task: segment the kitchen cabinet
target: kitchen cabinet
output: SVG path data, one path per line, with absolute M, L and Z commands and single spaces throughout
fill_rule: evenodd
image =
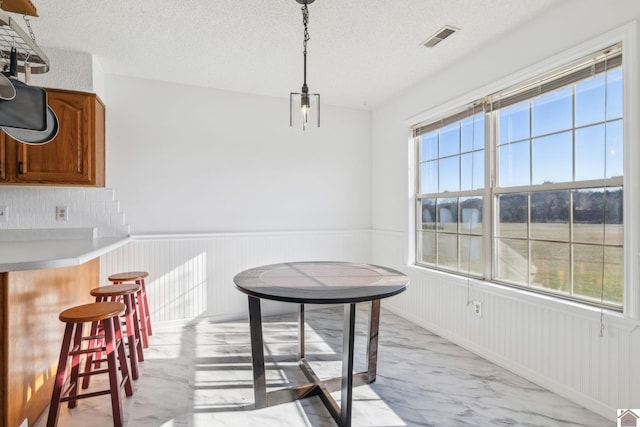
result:
M 58 135 L 49 143 L 41 145 L 30 145 L 17 142 L 3 132 L 0 135 L 0 183 L 13 184 L 58 185 L 81 185 L 105 187 L 105 106 L 96 94 L 47 88 L 48 104 L 57 116 L 59 125 Z

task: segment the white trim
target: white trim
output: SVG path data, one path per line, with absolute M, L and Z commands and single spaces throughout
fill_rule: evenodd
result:
M 638 123 L 640 96 L 638 85 L 638 81 L 640 77 L 638 64 L 640 60 L 638 53 L 640 46 L 638 39 L 638 22 L 634 21 L 623 28 L 621 38 L 623 42 L 624 104 L 624 174 L 623 178 L 624 188 L 624 276 L 623 309 L 626 316 L 633 319 L 640 320 L 640 278 L 637 254 L 640 252 L 639 237 L 640 230 L 637 223 L 640 213 L 640 199 L 637 195 L 640 183 L 640 173 L 637 166 L 640 162 L 640 150 L 637 145 L 640 135 L 640 128 Z
M 244 232 L 210 232 L 196 233 L 174 234 L 142 234 L 129 236 L 130 240 L 143 241 L 166 240 L 194 240 L 201 239 L 224 238 L 234 237 L 236 238 L 262 236 L 260 237 L 281 236 L 289 236 L 312 235 L 322 234 L 323 235 L 333 235 L 349 233 L 370 233 L 371 229 L 355 229 L 353 230 L 319 230 L 297 231 L 266 231 Z
M 474 288 L 486 293 L 521 302 L 525 302 L 536 306 L 555 310 L 584 318 L 586 320 L 599 320 L 601 312 L 600 308 L 594 307 L 587 304 L 555 297 L 551 295 L 548 295 L 474 278 L 469 278 L 444 271 L 431 269 L 417 265 L 407 265 L 408 272 L 414 271 L 418 274 L 427 274 L 455 280 L 460 282 L 459 285 L 463 287 L 470 285 Z M 626 317 L 621 313 L 617 311 L 604 309 L 604 323 L 611 322 L 617 326 L 630 331 L 636 328 L 640 328 L 640 321 Z
M 632 21 L 624 25 L 528 67 L 452 100 L 406 119 L 405 123 L 410 127 L 448 115 L 460 110 L 461 107 L 491 94 L 530 80 L 581 58 L 597 50 L 622 42 L 624 78 L 624 175 L 623 179 L 624 195 L 624 286 L 623 309 L 624 317 L 640 321 L 640 228 L 634 218 L 640 218 L 640 197 L 636 194 L 640 188 L 640 173 L 635 166 L 640 164 L 640 148 L 631 142 L 640 140 L 640 126 L 635 118 L 640 114 L 640 96 L 638 84 L 640 77 L 638 64 L 640 60 L 638 51 L 640 47 L 638 21 Z M 409 226 L 415 244 L 410 248 L 409 265 L 415 264 L 416 242 L 415 192 L 409 199 L 409 213 L 413 212 L 413 220 Z M 416 166 L 414 161 L 413 167 L 409 174 L 411 182 L 415 185 Z M 409 147 L 410 158 L 415 156 Z
M 408 193 L 407 195 L 409 208 L 407 214 L 409 232 L 407 242 L 407 253 L 406 262 L 410 265 L 416 263 L 417 259 L 417 230 L 416 211 L 417 175 L 418 177 L 416 165 L 417 148 L 414 137 L 410 135 L 408 139 Z

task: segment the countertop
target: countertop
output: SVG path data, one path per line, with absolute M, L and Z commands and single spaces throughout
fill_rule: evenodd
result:
M 119 237 L 89 238 L 57 239 L 29 240 L 14 240 L 0 241 L 0 272 L 36 270 L 72 266 L 79 265 L 118 248 L 131 241 L 127 235 Z

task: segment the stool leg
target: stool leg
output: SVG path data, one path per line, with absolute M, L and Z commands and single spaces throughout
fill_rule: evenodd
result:
M 145 281 L 144 279 L 141 279 L 135 282 L 140 285 L 140 303 L 142 306 L 142 310 L 141 316 L 143 327 L 142 332 L 144 337 L 147 342 L 144 348 L 148 347 L 148 336 L 151 336 L 153 334 L 152 330 L 149 307 L 148 302 L 148 298 Z
M 79 372 L 81 363 L 79 350 L 81 350 L 83 328 L 83 324 L 76 324 L 75 332 L 73 341 L 71 362 L 70 385 L 69 395 L 68 408 L 75 408 L 77 405 L 77 399 L 70 399 L 78 394 Z
M 147 317 L 142 289 L 141 287 L 140 289 L 135 295 L 135 300 L 137 301 L 138 313 L 139 313 L 140 329 L 142 339 L 142 343 L 144 348 L 148 348 L 149 346 L 148 338 L 147 321 L 145 320 Z
M 143 341 L 141 336 L 140 319 L 138 315 L 139 312 L 138 307 L 136 304 L 136 294 L 131 294 L 127 296 L 131 299 L 132 315 L 133 315 L 134 333 L 136 340 L 136 347 L 138 359 L 140 362 L 144 361 L 143 348 Z
M 107 319 L 103 322 L 105 333 L 105 342 L 107 357 L 107 363 L 109 374 L 110 391 L 112 407 L 114 426 L 119 427 L 123 426 L 123 416 L 122 403 L 120 399 L 120 388 L 118 378 L 118 366 L 116 358 L 116 345 L 114 329 L 114 322 L 118 322 L 117 316 L 116 318 Z
M 47 423 L 47 427 L 55 427 L 58 421 L 60 405 L 60 401 L 65 381 L 68 358 L 69 351 L 75 326 L 75 324 L 68 323 L 66 325 L 59 360 L 54 386 L 52 396 Z
M 133 393 L 131 377 L 129 372 L 126 354 L 125 355 L 123 336 L 121 326 L 119 320 L 114 320 L 114 332 L 118 354 L 118 358 L 120 369 L 124 383 L 125 391 L 126 396 L 131 396 Z
M 136 337 L 132 303 L 131 294 L 124 296 L 124 303 L 126 307 L 125 316 L 126 332 L 129 351 L 130 367 L 132 379 L 136 380 L 139 376 L 138 367 L 138 355 L 136 345 Z

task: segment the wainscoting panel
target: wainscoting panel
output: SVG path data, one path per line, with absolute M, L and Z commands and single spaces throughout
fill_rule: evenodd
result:
M 602 317 L 604 328 L 601 335 L 601 312 L 597 309 L 478 281 L 465 279 L 449 274 L 407 265 L 407 241 L 402 232 L 372 231 L 372 262 L 398 269 L 410 275 L 409 291 L 382 302 L 384 307 L 540 385 L 556 392 L 612 420 L 613 426 L 618 408 L 640 408 L 640 371 L 639 367 L 640 329 L 638 323 L 617 313 L 605 312 Z M 482 306 L 482 317 L 475 316 L 472 301 L 479 301 Z
M 192 235 L 135 236 L 130 244 L 101 257 L 101 281 L 106 284 L 108 275 L 118 272 L 140 270 L 149 271 L 148 288 L 151 317 L 154 322 L 170 322 L 191 319 L 200 316 L 212 316 L 220 318 L 238 318 L 247 316 L 247 296 L 236 290 L 232 279 L 239 271 L 261 265 L 291 261 L 308 261 L 313 260 L 369 262 L 371 243 L 369 230 L 357 231 L 210 234 Z M 263 305 L 263 312 L 267 314 L 295 309 L 294 305 L 267 301 Z
M 479 355 L 612 420 L 613 425 L 618 408 L 640 408 L 640 364 L 636 362 L 640 353 L 640 329 L 639 324 L 616 313 L 604 313 L 602 337 L 599 310 L 499 286 L 415 267 L 409 265 L 407 238 L 403 232 L 358 230 L 339 232 L 249 233 L 165 236 L 137 236 L 127 245 L 101 258 L 101 278 L 105 284 L 107 275 L 118 271 L 145 270 L 150 273 L 149 290 L 152 319 L 155 323 L 183 321 L 200 316 L 213 316 L 221 319 L 244 318 L 247 312 L 246 296 L 235 289 L 232 279 L 238 272 L 251 267 L 278 262 L 312 260 L 343 260 L 378 264 L 404 271 L 411 279 L 406 292 L 383 301 L 383 307 Z M 296 310 L 292 304 L 268 302 L 262 307 L 265 314 Z M 472 301 L 482 303 L 482 317 L 475 316 Z

